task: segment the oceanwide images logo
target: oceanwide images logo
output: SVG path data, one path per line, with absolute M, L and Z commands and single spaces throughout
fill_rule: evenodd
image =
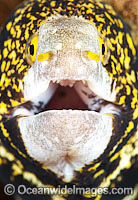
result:
M 12 184 L 6 184 L 4 188 L 4 193 L 9 196 L 10 196 L 16 193 L 16 194 L 21 195 L 27 194 L 28 195 L 33 195 L 31 194 L 38 195 L 46 195 L 44 194 L 51 195 L 59 195 L 63 196 L 68 194 L 69 195 L 73 195 L 71 194 L 78 195 L 83 195 L 85 196 L 90 195 L 91 197 L 95 197 L 98 195 L 103 195 L 101 194 L 108 195 L 123 195 L 121 194 L 128 195 L 133 195 L 133 189 L 131 188 L 113 188 L 109 191 L 110 190 L 106 187 L 102 188 L 101 187 L 97 188 L 88 188 L 76 187 L 74 184 L 72 188 L 71 187 L 67 187 L 67 185 L 65 185 L 65 187 L 58 186 L 57 188 L 51 187 L 38 187 L 30 188 L 32 187 L 27 187 L 24 185 L 19 185 L 16 189 L 15 186 Z

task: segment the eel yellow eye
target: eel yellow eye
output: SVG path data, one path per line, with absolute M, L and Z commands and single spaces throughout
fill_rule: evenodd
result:
M 99 37 L 99 40 L 101 52 L 101 60 L 103 63 L 105 52 L 105 46 L 103 38 Z
M 31 61 L 34 62 L 35 60 L 37 50 L 38 42 L 38 36 L 34 36 L 31 41 L 30 44 L 31 45 L 27 48 L 29 48 L 28 52 L 30 55 Z
M 36 55 L 38 44 L 38 35 L 36 32 L 30 39 L 27 44 L 26 52 L 26 56 L 28 63 L 32 65 L 35 61 Z
M 107 64 L 110 54 L 110 48 L 107 40 L 106 39 L 106 38 L 99 37 L 99 41 L 101 54 L 101 60 L 103 64 Z
M 86 51 L 86 54 L 87 58 L 95 61 L 100 61 L 100 55 L 99 54 L 88 51 Z
M 53 54 L 51 51 L 47 51 L 49 52 L 39 54 L 37 57 L 37 59 L 40 63 L 41 62 L 45 60 L 50 60 L 52 58 Z

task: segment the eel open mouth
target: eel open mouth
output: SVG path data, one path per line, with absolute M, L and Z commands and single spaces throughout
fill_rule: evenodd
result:
M 60 81 L 53 82 L 55 83 L 57 88 L 54 94 L 50 100 L 50 102 L 46 105 L 45 109 L 48 110 L 60 110 L 64 109 L 79 110 L 84 110 L 95 111 L 104 114 L 119 114 L 120 108 L 113 103 L 103 99 L 104 98 L 100 97 L 89 88 L 91 88 L 91 84 L 87 81 L 64 80 L 58 80 Z
M 82 100 L 74 88 L 74 86 L 70 87 L 69 85 L 65 86 L 61 82 L 58 87 L 53 96 L 49 102 L 46 106 L 45 110 L 60 110 L 64 109 L 81 110 L 88 110 L 88 107 Z
M 87 81 L 75 80 L 59 80 L 55 81 L 50 81 L 47 89 L 41 94 L 36 97 L 31 99 L 30 101 L 26 101 L 26 102 L 14 108 L 12 112 L 12 116 L 23 115 L 34 115 L 39 113 L 42 112 L 50 110 L 61 110 L 66 109 L 77 110 L 81 110 L 94 111 L 103 114 L 119 114 L 120 110 L 119 106 L 113 103 L 106 100 L 98 95 L 89 88 L 91 88 L 91 84 Z

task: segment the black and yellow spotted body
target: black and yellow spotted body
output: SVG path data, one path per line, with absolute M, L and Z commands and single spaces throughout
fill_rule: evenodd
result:
M 0 73 L 0 137 L 1 141 L 0 150 L 0 178 L 5 184 L 11 182 L 17 187 L 20 183 L 30 187 L 53 187 L 57 188 L 60 184 L 62 188 L 66 185 L 71 188 L 74 183 L 78 187 L 90 188 L 101 187 L 109 187 L 109 189 L 116 187 L 132 187 L 136 189 L 136 185 L 138 182 L 138 98 L 138 83 L 137 78 L 138 74 L 137 69 L 138 65 L 137 58 L 137 50 L 130 33 L 127 27 L 112 7 L 102 2 L 90 0 L 62 0 L 53 1 L 47 0 L 30 0 L 24 2 L 21 6 L 14 11 L 5 25 L 0 35 L 0 64 L 1 68 Z M 104 153 L 96 161 L 85 167 L 79 172 L 77 172 L 77 176 L 70 183 L 66 183 L 49 170 L 45 169 L 45 167 L 30 157 L 23 143 L 20 132 L 18 128 L 18 120 L 21 116 L 10 118 L 9 114 L 14 107 L 24 103 L 24 98 L 22 92 L 22 88 L 23 78 L 30 67 L 26 60 L 25 51 L 26 45 L 31 35 L 38 31 L 41 22 L 51 16 L 58 14 L 69 17 L 74 16 L 80 16 L 96 26 L 97 30 L 107 39 L 110 49 L 110 57 L 104 65 L 109 74 L 116 86 L 116 104 L 120 105 L 123 111 L 114 125 L 112 138 L 110 144 Z M 64 195 L 58 198 L 62 200 L 67 199 L 71 200 L 100 199 L 110 199 L 111 196 L 105 195 L 84 194 L 84 196 L 80 195 L 75 196 L 71 195 Z M 33 196 L 32 199 L 52 199 L 54 200 L 55 196 L 50 197 L 47 193 L 45 196 Z M 123 199 L 123 196 L 113 196 L 117 199 Z M 21 196 L 31 200 L 31 196 Z M 105 53 L 107 48 L 105 43 L 104 46 Z

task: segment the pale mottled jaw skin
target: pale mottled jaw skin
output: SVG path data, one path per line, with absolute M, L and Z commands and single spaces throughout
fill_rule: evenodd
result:
M 13 111 L 13 116 L 22 115 L 26 116 L 19 119 L 19 125 L 24 143 L 31 157 L 42 163 L 49 169 L 56 173 L 58 176 L 63 177 L 65 181 L 70 181 L 75 174 L 75 171 L 89 164 L 102 155 L 109 143 L 112 135 L 112 118 L 110 114 L 119 114 L 119 108 L 114 106 L 115 96 L 114 88 L 111 89 L 111 82 L 108 73 L 102 65 L 100 47 L 98 38 L 99 34 L 94 26 L 80 18 L 68 18 L 57 16 L 58 17 L 48 19 L 47 21 L 40 26 L 38 36 L 38 44 L 35 59 L 27 73 L 24 79 L 24 85 L 23 92 L 26 103 Z M 73 90 L 75 90 L 79 97 L 87 107 L 87 110 L 74 109 L 70 106 L 67 110 L 66 107 L 62 106 L 63 109 L 54 109 L 49 110 L 47 105 L 53 99 L 56 105 L 56 99 L 54 99 L 54 93 L 62 86 L 65 90 L 70 87 Z M 31 105 L 28 110 L 27 103 Z M 68 104 L 74 97 L 73 95 Z

